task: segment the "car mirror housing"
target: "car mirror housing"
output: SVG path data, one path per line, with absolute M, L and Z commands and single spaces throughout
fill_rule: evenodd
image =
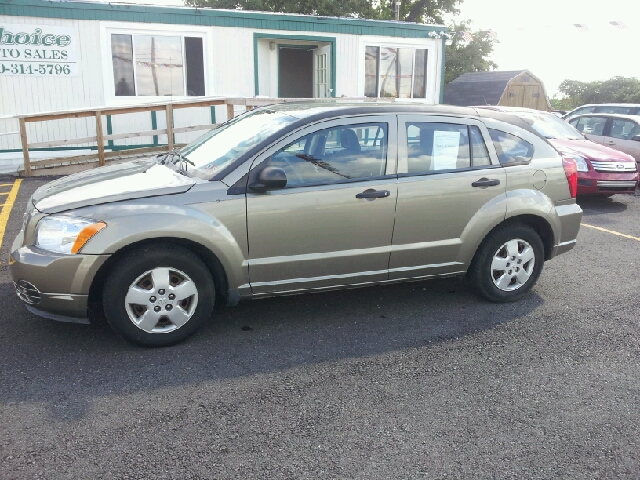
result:
M 257 181 L 249 184 L 249 188 L 255 191 L 263 192 L 269 190 L 285 188 L 287 183 L 286 175 L 283 169 L 275 166 L 268 166 L 260 171 Z

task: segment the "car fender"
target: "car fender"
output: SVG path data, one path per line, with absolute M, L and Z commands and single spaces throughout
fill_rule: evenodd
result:
M 82 254 L 114 254 L 124 248 L 134 244 L 156 238 L 164 238 L 172 240 L 187 240 L 201 245 L 211 251 L 221 263 L 225 271 L 229 288 L 236 288 L 241 285 L 248 284 L 248 270 L 244 245 L 247 241 L 237 240 L 222 222 L 193 206 L 153 205 L 127 205 L 102 215 L 102 219 L 107 223 L 107 227 L 90 239 L 82 250 Z
M 554 203 L 542 192 L 529 189 L 516 189 L 496 197 L 480 208 L 467 225 L 461 236 L 462 247 L 459 252 L 458 261 L 468 267 L 478 247 L 486 236 L 496 227 L 505 221 L 524 215 L 530 215 L 541 218 L 549 224 L 554 234 L 553 245 L 555 245 L 560 237 L 560 222 L 554 208 Z

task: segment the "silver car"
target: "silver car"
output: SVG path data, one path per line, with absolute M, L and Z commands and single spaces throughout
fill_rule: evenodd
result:
M 487 110 L 442 106 L 330 102 L 282 105 L 258 109 L 233 119 L 180 150 L 151 159 L 95 169 L 54 181 L 37 190 L 29 203 L 22 229 L 13 245 L 10 262 L 17 293 L 32 313 L 53 319 L 86 321 L 88 305 L 101 304 L 109 324 L 123 337 L 142 346 L 165 346 L 180 342 L 192 334 L 210 317 L 215 301 L 233 305 L 244 299 L 437 277 L 465 276 L 482 297 L 495 302 L 517 301 L 533 287 L 545 261 L 574 247 L 583 212 L 575 202 L 577 177 L 575 161 L 562 158 L 548 142 L 517 117 Z

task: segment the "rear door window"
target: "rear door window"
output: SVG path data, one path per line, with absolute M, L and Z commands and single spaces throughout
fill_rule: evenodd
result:
M 491 161 L 484 140 L 478 127 L 458 124 L 430 122 L 407 122 L 407 174 L 421 174 L 439 171 L 457 170 L 490 165 Z
M 499 159 L 501 164 L 514 163 L 528 163 L 532 158 L 534 153 L 534 149 L 533 145 L 517 136 L 495 129 L 488 129 Z
M 609 136 L 619 139 L 625 140 L 629 140 L 633 138 L 633 136 L 640 134 L 640 127 L 634 122 L 629 120 L 617 119 L 613 119 L 611 129 Z

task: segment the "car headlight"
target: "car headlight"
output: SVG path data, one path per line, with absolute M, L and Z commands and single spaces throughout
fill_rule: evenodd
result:
M 79 218 L 64 216 L 49 216 L 41 219 L 38 223 L 36 231 L 36 246 L 45 250 L 57 253 L 78 253 L 91 237 L 107 226 L 105 222 L 95 222 L 88 220 Z
M 571 157 L 576 161 L 577 171 L 580 172 L 587 172 L 588 170 L 588 164 L 586 160 L 582 156 L 576 155 Z

